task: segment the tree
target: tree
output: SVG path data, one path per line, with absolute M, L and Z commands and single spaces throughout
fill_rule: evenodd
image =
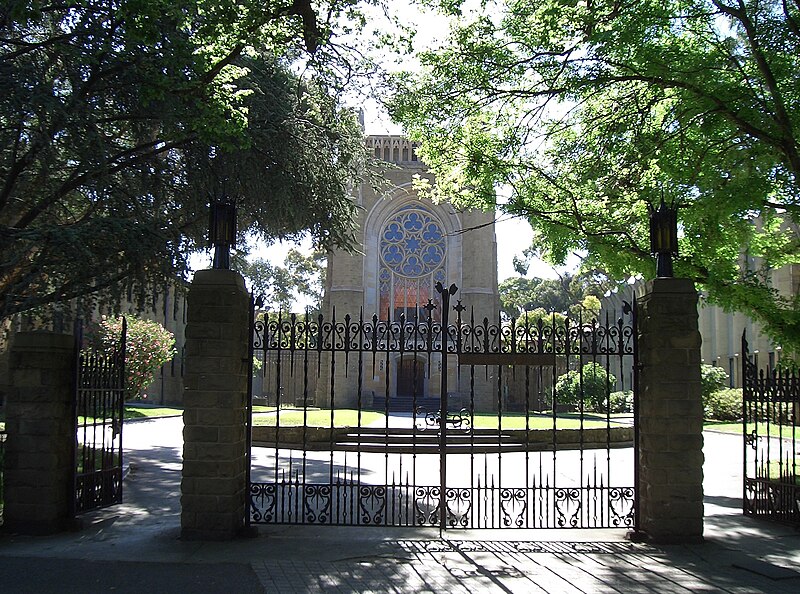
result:
M 499 286 L 501 313 L 510 318 L 519 317 L 531 309 L 542 308 L 549 312 L 556 312 L 569 315 L 576 318 L 581 315 L 588 320 L 599 315 L 599 298 L 609 289 L 617 287 L 618 283 L 610 281 L 597 272 L 577 274 L 564 273 L 559 279 L 513 277 L 502 281 Z M 518 272 L 526 272 L 527 268 L 523 266 L 518 268 Z
M 264 295 L 266 304 L 273 310 L 291 312 L 297 294 L 310 300 L 313 304 L 312 309 L 320 309 L 326 271 L 326 254 L 317 250 L 308 256 L 295 249 L 290 249 L 284 261 L 284 266 L 275 265 L 261 258 L 250 261 L 243 261 L 237 264 L 238 271 L 249 281 L 251 291 L 256 295 Z
M 253 233 L 265 241 L 294 237 L 309 230 L 321 247 L 351 247 L 355 205 L 348 198 L 348 187 L 363 175 L 368 161 L 356 115 L 340 106 L 340 90 L 360 65 L 336 40 L 361 23 L 356 2 L 350 0 L 257 2 L 253 0 L 82 0 L 64 3 L 10 0 L 0 10 L 0 151 L 0 319 L 41 306 L 106 291 L 118 296 L 128 283 L 145 288 L 185 274 L 187 254 L 205 242 L 208 201 L 223 194 L 238 200 L 240 233 Z
M 765 331 L 786 349 L 800 349 L 800 296 L 778 294 L 769 282 L 770 270 L 798 260 L 800 204 L 800 3 L 780 0 L 665 0 L 641 2 L 550 0 L 535 3 L 505 0 L 496 13 L 462 11 L 444 47 L 421 54 L 422 72 L 397 76 L 390 106 L 395 119 L 403 123 L 437 178 L 436 194 L 464 206 L 496 208 L 498 187 L 508 188 L 512 196 L 502 209 L 528 219 L 534 229 L 534 242 L 554 264 L 575 250 L 588 252 L 587 265 L 600 267 L 618 280 L 636 274 L 652 277 L 654 268 L 648 245 L 648 211 L 664 200 L 679 207 L 680 249 L 675 272 L 702 285 L 712 302 L 743 312 L 764 324 Z M 463 2 L 429 2 L 454 15 L 461 11 Z
M 548 279 L 536 278 L 514 277 L 502 281 L 499 285 L 501 308 L 501 313 L 510 318 L 518 318 L 526 312 L 534 309 L 541 308 L 547 311 L 565 313 L 569 305 L 569 298 L 565 295 L 559 282 Z
M 128 314 L 125 318 L 127 325 L 125 362 L 126 382 L 126 398 L 130 400 L 140 398 L 143 390 L 153 381 L 157 370 L 175 355 L 175 342 L 173 334 L 157 322 L 138 318 Z M 118 346 L 122 332 L 123 318 L 104 318 L 94 331 L 92 337 L 95 347 L 109 354 Z

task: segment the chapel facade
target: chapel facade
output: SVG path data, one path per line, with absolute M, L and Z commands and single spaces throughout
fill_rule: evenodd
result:
M 499 313 L 499 298 L 497 276 L 497 250 L 493 212 L 459 211 L 449 204 L 435 204 L 414 189 L 414 176 L 434 180 L 417 156 L 414 144 L 401 136 L 367 136 L 367 147 L 375 157 L 392 164 L 384 175 L 390 182 L 389 189 L 378 193 L 366 182 L 356 187 L 354 198 L 360 208 L 357 236 L 361 245 L 358 253 L 336 251 L 328 254 L 326 286 L 322 312 L 326 319 L 342 321 L 345 315 L 390 321 L 423 322 L 429 316 L 441 322 L 441 304 L 435 287 L 438 282 L 447 287 L 454 283 L 459 289 L 452 299 L 454 304 L 459 300 L 465 309 L 461 316 L 496 324 Z M 384 397 L 395 403 L 405 400 L 434 401 L 439 399 L 442 368 L 439 354 L 412 353 L 403 355 L 395 354 L 370 363 L 366 373 L 362 368 L 361 405 L 381 407 Z M 337 386 L 335 406 L 356 405 L 359 397 L 353 361 L 337 363 L 335 373 Z M 448 365 L 448 396 L 454 404 L 468 402 L 468 390 L 453 365 Z M 490 390 L 479 390 L 474 394 L 476 407 L 491 409 Z M 317 387 L 317 404 L 330 405 L 324 389 Z M 432 311 L 424 308 L 430 299 L 436 307 Z M 451 324 L 457 314 L 450 311 Z

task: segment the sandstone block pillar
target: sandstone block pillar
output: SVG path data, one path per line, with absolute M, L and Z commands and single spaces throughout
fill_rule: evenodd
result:
M 70 335 L 28 332 L 17 334 L 13 340 L 10 357 L 11 387 L 6 407 L 6 442 L 4 480 L 4 527 L 12 532 L 28 534 L 48 534 L 68 528 L 72 520 L 74 485 L 75 420 L 73 416 L 73 394 L 75 386 L 75 339 Z
M 686 543 L 702 541 L 703 529 L 703 435 L 703 415 L 700 378 L 700 354 L 701 340 L 698 328 L 697 295 L 692 282 L 687 279 L 659 278 L 645 284 L 638 297 L 639 362 L 641 366 L 639 380 L 639 467 L 640 527 L 653 542 Z
M 217 269 L 197 271 L 187 298 L 186 357 L 184 407 L 184 448 L 181 490 L 181 538 L 197 540 L 224 540 L 234 538 L 243 528 L 246 509 L 247 483 L 247 447 L 245 425 L 249 344 L 249 296 L 241 276 L 234 271 Z

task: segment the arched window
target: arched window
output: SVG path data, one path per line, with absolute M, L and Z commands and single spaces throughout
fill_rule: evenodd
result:
M 402 313 L 410 320 L 427 318 L 427 310 L 422 309 L 431 299 L 438 304 L 438 294 L 435 289 L 435 283 L 446 281 L 446 243 L 441 223 L 432 213 L 420 205 L 410 203 L 388 218 L 383 226 L 379 241 L 379 251 L 380 255 L 378 285 L 379 316 L 384 317 L 388 314 L 391 319 L 398 319 Z M 442 317 L 439 305 L 433 312 L 434 319 L 438 320 Z

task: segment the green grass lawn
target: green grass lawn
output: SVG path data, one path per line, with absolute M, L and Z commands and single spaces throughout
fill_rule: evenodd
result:
M 168 416 L 173 416 L 182 414 L 183 408 L 163 407 L 137 406 L 125 405 L 123 420 L 132 420 L 146 418 L 156 418 Z M 78 424 L 91 424 L 96 419 L 93 417 L 88 417 L 78 416 Z M 98 422 L 102 422 L 102 419 L 98 419 Z
M 734 434 L 742 434 L 742 422 L 720 422 L 709 420 L 704 422 L 704 429 L 717 431 Z M 789 425 L 778 425 L 770 422 L 769 427 L 769 435 L 772 437 L 782 437 L 785 439 L 792 439 L 793 433 L 793 428 Z M 748 426 L 748 433 L 756 428 L 759 436 L 767 436 L 767 423 L 759 423 L 757 427 L 752 422 Z M 800 442 L 800 427 L 794 427 L 794 438 Z
M 124 412 L 124 419 L 155 418 L 167 416 L 179 415 L 183 413 L 183 408 L 165 407 L 146 407 L 126 405 Z
M 304 424 L 304 419 L 308 426 L 321 427 L 331 427 L 331 413 L 330 409 L 309 409 L 305 414 L 303 410 L 282 410 L 276 414 L 254 416 L 254 425 L 275 426 L 280 414 L 280 426 L 300 426 Z M 358 426 L 359 418 L 357 409 L 335 409 L 334 414 L 334 427 L 351 427 Z M 384 419 L 384 414 L 370 411 L 361 411 L 361 426 L 369 425 Z
M 77 468 L 77 472 L 80 474 L 94 470 L 102 470 L 103 466 L 103 451 L 101 450 L 89 451 L 92 449 L 85 446 L 78 446 L 78 450 L 76 454 Z M 119 464 L 119 455 L 115 452 L 111 453 L 112 460 L 111 465 L 115 466 Z M 85 468 L 84 463 L 92 464 L 92 468 Z
M 525 413 L 503 413 L 502 428 L 508 430 L 517 429 L 553 429 L 553 416 L 545 414 L 531 414 L 526 418 Z M 582 425 L 579 414 L 565 413 L 557 416 L 555 426 L 559 429 L 599 428 L 608 426 L 604 415 L 585 414 Z M 331 427 L 331 409 L 308 409 L 306 420 L 307 426 L 322 427 Z M 334 414 L 334 426 L 339 427 L 358 426 L 359 422 L 357 409 L 337 409 Z M 304 422 L 304 412 L 300 410 L 281 410 L 280 415 L 280 426 L 301 426 Z M 474 416 L 474 428 L 498 428 L 498 419 L 496 414 L 488 413 L 479 413 Z M 379 426 L 386 419 L 383 413 L 372 411 L 362 411 L 360 425 Z M 275 426 L 277 414 L 257 415 L 253 418 L 255 425 Z M 625 424 L 618 421 L 612 415 L 611 426 L 624 426 Z
M 784 484 L 789 484 L 800 485 L 800 476 L 791 476 L 792 469 L 791 464 L 788 460 L 781 466 L 777 460 L 769 460 L 769 476 L 770 480 L 778 481 L 779 480 Z M 795 459 L 794 464 L 795 464 L 794 468 L 800 471 L 800 459 Z M 781 470 L 783 470 L 783 477 L 781 477 Z
M 502 423 L 501 428 L 508 430 L 529 428 L 537 430 L 544 429 L 553 429 L 554 421 L 552 414 L 542 413 L 529 413 L 526 417 L 526 413 L 511 413 L 503 412 L 502 417 Z M 593 413 L 584 413 L 582 423 L 580 413 L 557 413 L 555 420 L 556 429 L 600 428 L 608 426 L 605 415 Z M 474 428 L 481 428 L 494 429 L 498 428 L 498 418 L 496 413 L 475 413 L 473 423 Z M 614 418 L 620 415 L 611 415 L 610 426 L 623 426 L 627 423 L 620 422 Z
M 253 412 L 256 413 L 271 412 L 276 410 L 276 406 L 270 406 L 254 405 L 252 408 Z
M 157 418 L 171 416 L 182 415 L 183 408 L 171 407 L 158 407 L 144 406 L 126 405 L 124 411 L 124 420 L 132 420 L 146 418 Z M 254 406 L 252 411 L 257 413 L 271 412 L 275 410 L 275 406 Z M 78 416 L 78 424 L 84 423 L 84 417 Z M 93 419 L 90 416 L 86 422 L 91 423 Z

